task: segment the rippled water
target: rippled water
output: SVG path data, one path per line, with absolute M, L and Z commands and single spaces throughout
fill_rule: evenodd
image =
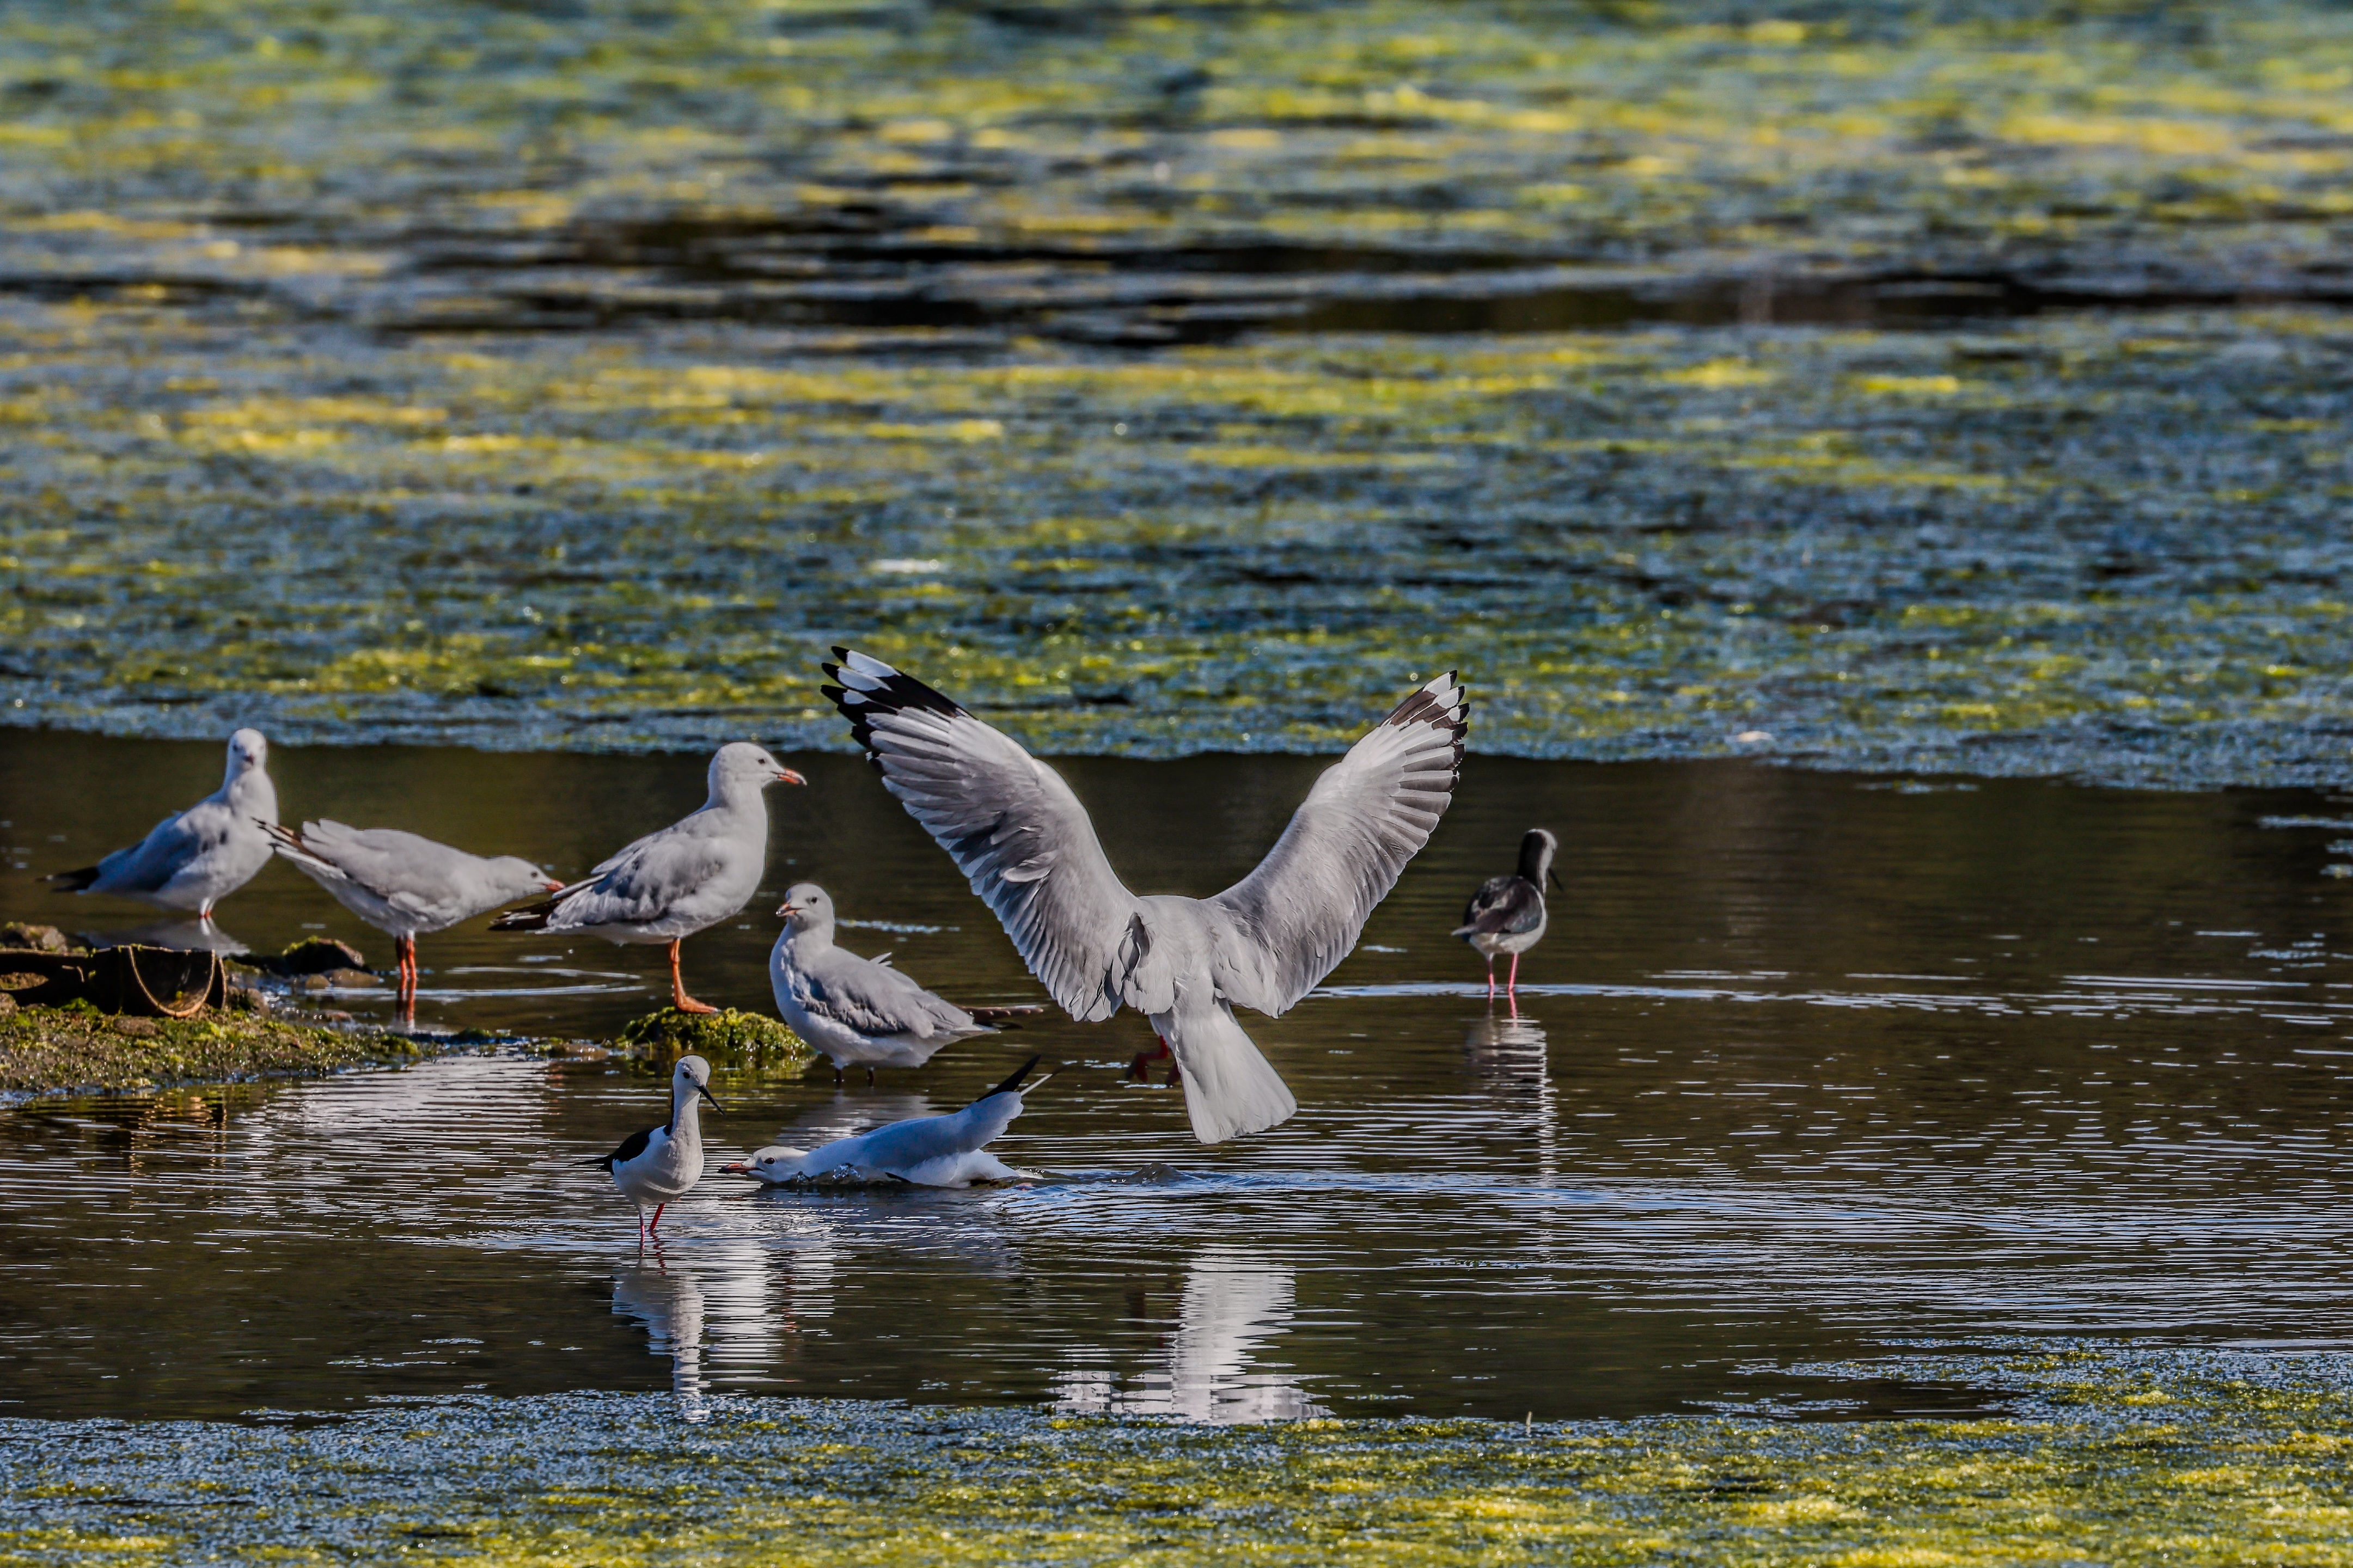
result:
M 762 1193 L 714 1177 L 671 1212 L 662 1248 L 639 1256 L 628 1211 L 585 1159 L 659 1113 L 659 1082 L 604 1062 L 459 1055 L 401 1072 L 16 1108 L 0 1165 L 0 1410 L 38 1415 L 333 1408 L 383 1394 L 675 1387 L 690 1406 L 723 1390 L 1025 1403 L 1223 1419 L 1377 1411 L 1571 1417 L 1734 1404 L 1831 1414 L 1977 1406 L 1970 1389 L 1820 1383 L 1777 1370 L 1912 1337 L 2141 1333 L 2231 1343 L 2353 1338 L 2343 1161 L 2353 995 L 2332 857 L 2353 805 L 2305 794 L 2134 794 L 2016 782 L 1929 785 L 1734 764 L 1565 764 L 1472 758 L 1457 809 L 1329 985 L 1285 1019 L 1251 1026 L 1304 1108 L 1282 1130 L 1211 1150 L 1191 1142 L 1175 1093 L 1123 1080 L 1144 1025 L 1049 1022 L 875 1086 L 722 1075 L 723 1151 L 958 1105 L 1029 1050 L 1068 1065 L 999 1149 L 1039 1181 L 976 1193 Z M 288 811 L 397 823 L 570 869 L 699 800 L 701 760 L 298 749 L 276 763 Z M 865 929 L 848 937 L 955 996 L 1035 997 L 995 924 L 857 762 L 810 756 L 811 789 L 777 795 L 772 889 L 814 876 Z M 0 811 L 16 847 L 0 916 L 65 912 L 84 931 L 139 922 L 138 908 L 51 898 L 26 873 L 80 863 L 210 784 L 216 749 L 18 733 L 0 755 Z M 1318 765 L 1310 759 L 1067 762 L 1130 881 L 1156 889 L 1213 891 L 1269 843 Z M 424 940 L 426 1023 L 600 1036 L 654 1000 L 659 954 L 474 931 Z M 1567 884 L 1514 1017 L 1483 1005 L 1477 962 L 1445 933 L 1467 892 L 1538 822 L 1562 834 Z M 390 952 L 291 870 L 276 867 L 222 908 L 227 928 L 259 949 L 320 929 Z M 711 1000 L 757 1005 L 774 924 L 765 904 L 688 945 L 689 977 Z

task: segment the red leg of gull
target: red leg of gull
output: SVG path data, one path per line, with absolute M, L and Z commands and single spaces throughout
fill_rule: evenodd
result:
M 1135 1055 L 1129 1069 L 1129 1076 L 1136 1081 L 1142 1082 L 1148 1081 L 1147 1064 L 1166 1058 L 1174 1059 L 1165 1038 L 1155 1035 L 1156 1049 L 1151 1052 L 1140 1052 Z
M 684 990 L 681 974 L 681 949 L 682 939 L 674 939 L 669 945 L 669 958 L 673 988 L 673 1005 L 678 1011 L 691 1014 L 716 1014 L 719 1009 L 692 998 Z

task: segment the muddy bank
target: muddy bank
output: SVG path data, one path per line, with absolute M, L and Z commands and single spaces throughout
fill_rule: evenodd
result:
M 8 1422 L 16 1508 L 0 1539 L 21 1562 L 63 1564 L 139 1553 L 167 1563 L 289 1549 L 329 1562 L 380 1558 L 391 1539 L 449 1562 L 537 1563 L 641 1555 L 709 1563 L 973 1561 L 1183 1563 L 1241 1552 L 1263 1563 L 1475 1563 L 1507 1556 L 1602 1563 L 1673 1560 L 1900 1565 L 2026 1560 L 2189 1563 L 2347 1562 L 2342 1454 L 2349 1435 L 2345 1358 L 2105 1348 L 2011 1358 L 1926 1353 L 1835 1369 L 1846 1375 L 1973 1379 L 2007 1394 L 2014 1413 L 1990 1418 L 1832 1423 L 1736 1418 L 1547 1424 L 1317 1420 L 1226 1427 L 839 1401 L 602 1395 L 412 1402 L 324 1425 L 133 1424 Z

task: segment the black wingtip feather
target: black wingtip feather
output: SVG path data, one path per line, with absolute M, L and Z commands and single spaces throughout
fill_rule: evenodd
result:
M 97 865 L 47 876 L 43 879 L 57 886 L 58 892 L 77 892 L 90 887 L 99 879 L 100 873 Z
M 824 663 L 819 667 L 826 675 L 840 684 L 821 687 L 821 694 L 833 703 L 851 726 L 854 741 L 867 752 L 870 761 L 880 762 L 871 742 L 871 716 L 913 710 L 934 712 L 952 717 L 969 717 L 967 710 L 934 689 L 891 666 L 888 678 L 859 674 L 858 680 L 881 680 L 874 689 L 852 689 L 842 663 Z M 838 645 L 833 650 L 837 659 L 848 662 L 854 650 Z
M 560 900 L 551 899 L 538 903 L 503 912 L 491 921 L 490 929 L 493 931 L 533 931 L 545 929 L 550 916 L 558 907 Z
M 1022 1066 L 997 1086 L 976 1099 L 971 1104 L 976 1105 L 997 1095 L 1018 1090 L 1023 1081 L 1037 1066 L 1041 1058 L 1039 1055 L 1032 1055 Z

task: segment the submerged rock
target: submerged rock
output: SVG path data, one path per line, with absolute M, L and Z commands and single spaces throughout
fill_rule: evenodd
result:
M 664 1062 L 686 1053 L 699 1054 L 724 1066 L 756 1066 L 765 1071 L 800 1075 L 816 1060 L 815 1053 L 796 1033 L 775 1017 L 729 1008 L 711 1015 L 690 1014 L 667 1006 L 631 1022 L 620 1032 L 620 1044 Z
M 0 949 L 26 950 L 63 954 L 70 950 L 70 945 L 62 932 L 56 926 L 26 922 L 9 922 L 0 925 Z

